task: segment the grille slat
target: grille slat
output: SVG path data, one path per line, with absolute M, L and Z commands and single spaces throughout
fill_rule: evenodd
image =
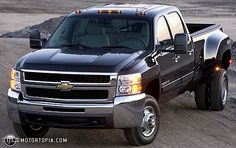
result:
M 39 81 L 54 82 L 69 81 L 73 83 L 109 83 L 110 81 L 110 76 L 108 75 L 79 75 L 63 74 L 59 74 L 43 73 L 25 72 L 24 74 L 25 80 L 32 81 Z
M 26 92 L 28 96 L 39 97 L 50 98 L 67 99 L 107 99 L 108 97 L 108 91 L 106 90 L 79 90 L 63 91 L 55 89 L 49 89 L 37 88 L 27 87 L 26 90 Z

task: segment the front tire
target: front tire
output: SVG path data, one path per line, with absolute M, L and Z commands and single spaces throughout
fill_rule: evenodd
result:
M 24 138 L 28 137 L 33 138 L 39 138 L 44 137 L 47 133 L 49 129 L 48 127 L 35 125 L 30 125 L 15 123 L 13 123 L 13 125 L 14 129 L 18 136 Z
M 149 144 L 153 142 L 159 130 L 160 122 L 160 112 L 158 104 L 155 98 L 151 96 L 147 95 L 147 99 L 145 101 L 145 105 L 143 121 L 141 126 L 139 127 L 132 128 L 126 129 L 124 131 L 125 136 L 128 142 L 132 145 L 138 146 L 143 145 Z
M 224 109 L 226 105 L 227 101 L 228 93 L 228 77 L 226 71 L 223 69 L 219 70 L 221 71 L 217 71 L 215 77 L 213 77 L 210 83 L 209 94 L 209 98 L 211 106 L 211 109 L 215 111 L 220 111 Z

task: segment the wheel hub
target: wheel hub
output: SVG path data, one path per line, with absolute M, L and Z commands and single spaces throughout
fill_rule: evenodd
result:
M 151 135 L 152 135 L 155 130 L 156 126 L 156 114 L 154 108 L 150 106 L 146 106 L 148 107 L 145 107 L 144 112 L 144 116 L 143 121 L 141 126 L 142 134 L 147 137 Z

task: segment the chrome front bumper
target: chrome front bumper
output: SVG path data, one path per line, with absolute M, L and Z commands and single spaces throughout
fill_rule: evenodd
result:
M 84 104 L 60 103 L 46 102 L 32 101 L 28 101 L 20 98 L 20 93 L 15 92 L 10 89 L 8 91 L 8 114 L 12 121 L 17 123 L 21 123 L 24 117 L 20 115 L 22 112 L 31 114 L 36 115 L 49 115 L 53 118 L 55 116 L 63 118 L 63 117 L 67 117 L 72 116 L 76 118 L 82 117 L 105 117 L 103 118 L 109 117 L 112 121 L 105 124 L 113 128 L 126 128 L 137 127 L 141 125 L 143 119 L 145 102 L 146 95 L 144 93 L 136 95 L 128 96 L 115 97 L 113 103 L 101 104 Z M 72 109 L 81 109 L 84 111 L 80 112 L 56 111 L 51 111 L 45 110 L 45 107 L 49 108 Z

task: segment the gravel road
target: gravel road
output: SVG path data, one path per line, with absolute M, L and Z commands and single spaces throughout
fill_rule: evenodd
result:
M 161 126 L 159 134 L 153 143 L 145 147 L 187 147 L 213 147 L 235 148 L 236 144 L 236 69 L 235 64 L 228 73 L 230 80 L 230 90 L 229 101 L 225 110 L 221 112 L 200 111 L 196 109 L 194 98 L 194 94 L 186 93 L 169 102 L 164 104 L 160 104 L 161 114 Z M 45 0 L 41 4 L 37 1 L 26 0 L 22 1 L 16 0 L 0 0 L 0 34 L 21 29 L 27 26 L 37 24 L 47 19 L 65 14 L 70 10 L 78 7 L 82 7 L 97 3 L 96 1 L 74 0 L 63 1 L 63 0 L 54 1 L 50 0 Z M 173 4 L 178 6 L 182 10 L 187 21 L 196 22 L 210 22 L 223 24 L 224 31 L 236 41 L 236 22 L 235 18 L 236 14 L 236 0 L 227 0 L 223 3 L 219 0 L 198 1 L 196 0 L 181 0 L 177 2 L 169 0 L 160 0 L 159 3 Z M 64 137 L 68 139 L 68 143 L 64 144 L 17 144 L 16 147 L 23 148 L 32 147 L 36 148 L 45 147 L 105 147 L 129 147 L 121 130 L 75 129 L 54 129 L 53 127 L 45 137 Z M 28 39 L 7 39 L 1 38 L 0 41 L 0 113 L 0 138 L 10 134 L 16 135 L 12 127 L 8 117 L 6 108 L 7 90 L 9 86 L 9 75 L 10 69 L 19 57 L 31 51 L 28 45 Z M 148 0 L 147 3 L 156 3 L 157 1 Z M 3 143 L 0 143 L 0 147 L 5 147 Z M 106 0 L 107 3 L 112 1 Z

